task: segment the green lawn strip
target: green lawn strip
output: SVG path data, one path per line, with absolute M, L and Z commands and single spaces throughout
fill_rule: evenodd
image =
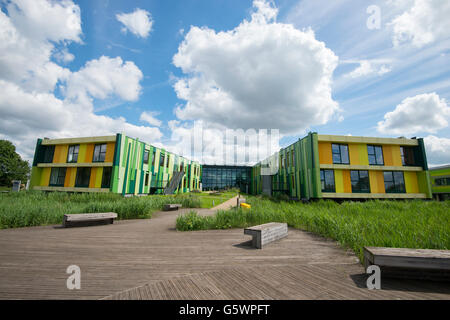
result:
M 205 217 L 196 216 L 192 213 L 185 217 L 181 216 L 177 220 L 177 230 L 184 230 L 193 230 L 239 228 L 270 222 L 286 222 L 289 226 L 299 229 L 307 230 L 338 241 L 345 248 L 350 248 L 362 259 L 362 250 L 364 246 L 398 247 L 409 248 L 440 249 L 450 250 L 450 201 L 441 202 L 416 200 L 410 201 L 389 201 L 345 202 L 341 204 L 331 201 L 319 201 L 306 204 L 295 202 L 277 202 L 257 197 L 247 196 L 247 200 L 251 205 L 252 209 L 244 209 L 220 211 L 215 216 Z M 190 227 L 186 227 L 185 223 L 189 223 Z

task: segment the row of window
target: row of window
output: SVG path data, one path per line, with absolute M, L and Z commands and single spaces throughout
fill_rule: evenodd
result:
M 75 187 L 88 188 L 91 174 L 91 167 L 79 167 L 76 171 Z M 51 168 L 50 181 L 48 185 L 58 187 L 63 187 L 66 175 L 67 168 Z M 104 167 L 103 170 L 102 180 L 101 184 L 101 188 L 110 188 L 112 167 Z
M 143 160 L 144 164 L 149 164 L 149 150 L 145 150 Z M 159 163 L 160 167 L 165 167 L 165 154 L 161 154 L 160 156 Z M 155 164 L 156 151 L 154 148 L 152 158 L 152 166 L 156 165 Z M 199 173 L 199 169 L 198 167 L 194 167 L 194 171 L 193 173 L 194 175 L 198 175 Z M 182 161 L 180 164 L 180 171 L 184 171 L 184 164 Z M 176 156 L 175 163 L 175 167 L 179 166 L 178 165 L 178 159 Z
M 385 190 L 386 193 L 405 193 L 406 191 L 404 179 L 404 173 L 401 171 L 383 171 L 384 178 Z M 370 181 L 368 171 L 362 170 L 351 170 L 350 174 L 352 193 L 370 193 Z M 323 192 L 335 192 L 335 185 L 334 170 L 320 170 L 321 188 Z
M 434 181 L 436 186 L 449 186 L 450 184 L 450 177 L 445 177 L 447 178 L 436 178 Z
M 287 151 L 286 156 L 282 155 L 280 160 L 281 164 L 281 168 L 288 167 L 292 165 L 293 166 L 295 166 L 295 163 L 294 158 L 295 160 L 294 154 L 294 150 L 289 150 L 291 151 Z
M 350 164 L 349 157 L 348 144 L 332 144 L 332 156 L 333 164 Z M 384 162 L 382 146 L 372 145 L 367 145 L 367 149 L 369 165 L 384 165 Z M 414 151 L 412 147 L 401 146 L 400 151 L 402 163 L 403 166 L 410 166 L 415 165 L 414 156 Z
M 94 147 L 92 162 L 104 162 L 106 155 L 107 144 L 96 144 Z M 78 163 L 78 157 L 80 145 L 70 145 L 68 149 L 67 157 L 66 162 L 69 163 Z M 54 155 L 55 150 L 55 146 L 45 146 L 43 158 L 41 161 L 43 163 L 52 163 Z

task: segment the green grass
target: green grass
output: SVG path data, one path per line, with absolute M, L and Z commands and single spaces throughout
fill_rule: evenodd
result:
M 240 228 L 270 222 L 286 222 L 289 226 L 300 229 L 307 230 L 338 241 L 344 248 L 350 248 L 362 259 L 362 250 L 364 246 L 373 246 L 436 249 L 450 249 L 450 201 L 442 202 L 417 200 L 413 201 L 389 201 L 345 202 L 341 204 L 331 201 L 319 201 L 307 204 L 295 202 L 275 202 L 268 199 L 247 196 L 247 201 L 252 205 L 252 209 L 244 209 L 220 211 L 214 216 L 208 217 L 200 217 L 193 213 L 177 218 L 177 230 L 194 230 Z
M 56 224 L 62 223 L 63 214 L 80 213 L 115 212 L 118 214 L 118 219 L 128 219 L 151 218 L 153 212 L 161 210 L 164 204 L 171 203 L 180 203 L 185 207 L 200 207 L 200 198 L 192 195 L 175 195 L 166 196 L 158 195 L 143 197 L 135 197 L 125 198 L 118 194 L 106 193 L 96 193 L 72 194 L 59 192 L 49 193 L 34 191 L 21 192 L 15 193 L 10 193 L 0 194 L 0 229 L 43 225 Z
M 5 186 L 0 186 L 0 191 L 10 191 L 13 189 L 11 187 Z
M 196 194 L 200 199 L 200 207 L 203 208 L 211 208 L 220 204 L 224 202 L 237 195 L 237 190 L 229 190 L 231 191 L 221 192 L 220 191 L 220 195 L 209 194 L 209 193 L 204 192 L 200 193 L 196 193 Z

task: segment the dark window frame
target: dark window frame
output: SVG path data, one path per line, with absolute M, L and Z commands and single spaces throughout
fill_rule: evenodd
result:
M 91 175 L 91 167 L 78 167 L 76 171 L 75 187 L 82 188 L 88 188 L 89 186 L 90 179 Z M 89 173 L 87 176 L 87 184 L 85 183 L 80 183 L 85 181 L 80 181 L 83 177 L 80 178 L 81 172 L 83 172 L 84 171 L 88 171 Z M 85 176 L 84 178 L 86 178 Z
M 42 160 L 41 164 L 42 163 L 52 163 L 53 161 L 55 149 L 55 146 L 53 145 L 49 145 L 51 146 L 44 146 Z
M 321 189 L 322 192 L 330 193 L 334 193 L 336 192 L 335 179 L 335 175 L 334 170 L 325 169 L 321 169 L 320 171 Z M 330 177 L 329 175 L 327 177 L 327 172 L 328 174 L 331 172 L 332 174 L 332 188 L 328 188 L 329 185 L 331 185 L 327 178 L 331 178 Z
M 105 167 L 103 168 L 102 177 L 101 188 L 110 188 L 111 186 L 112 168 L 113 167 Z M 105 172 L 110 172 L 106 175 L 105 176 Z
M 378 145 L 372 145 L 368 144 L 367 146 L 367 150 L 368 156 L 369 165 L 375 165 L 384 166 L 384 155 L 382 146 Z M 378 159 L 377 150 L 381 150 L 381 156 L 382 162 L 380 163 L 379 164 Z M 373 156 L 375 160 L 375 162 L 373 163 L 371 163 L 371 156 Z M 373 153 L 370 153 L 369 148 L 371 148 L 373 149 Z
M 406 187 L 404 177 L 404 172 L 402 171 L 384 171 L 383 173 L 385 188 L 385 192 L 388 193 L 406 193 Z M 392 187 L 387 187 L 387 183 L 392 183 Z M 389 180 L 385 180 L 388 176 Z M 401 173 L 401 179 L 399 178 Z
M 61 187 L 65 186 L 64 185 L 66 174 L 66 168 L 64 167 L 53 167 L 52 169 L 51 167 L 51 172 L 50 177 L 49 186 Z M 56 183 L 51 182 L 54 178 L 54 174 L 56 174 Z
M 67 158 L 66 162 L 69 163 L 77 163 L 78 161 L 79 149 L 80 145 L 78 144 L 74 145 L 69 145 L 67 156 Z M 70 157 L 71 155 L 71 159 L 69 162 Z M 76 149 L 76 153 L 75 151 Z
M 144 164 L 149 164 L 149 150 L 144 150 L 143 161 Z
M 414 150 L 413 147 L 404 146 L 400 146 L 400 151 L 402 163 L 402 166 L 415 166 Z
M 152 156 L 152 164 L 153 168 L 155 165 L 156 155 L 156 151 L 157 150 L 153 149 Z
M 369 193 L 371 192 L 370 183 L 369 172 L 366 170 L 351 170 L 350 172 L 350 176 L 352 191 L 352 193 Z M 361 177 L 361 173 L 365 173 L 368 175 L 365 177 Z M 361 183 L 362 179 L 367 179 L 367 185 L 365 182 Z M 357 174 L 357 179 L 354 179 L 355 173 Z M 362 187 L 367 186 L 367 189 Z M 355 184 L 353 183 L 356 182 Z
M 332 143 L 332 147 L 331 145 L 332 151 L 332 156 L 333 164 L 346 164 L 346 165 L 350 164 L 349 151 L 349 149 L 348 144 L 342 144 Z M 343 154 L 345 154 L 342 149 L 343 149 L 344 146 L 346 149 L 346 155 L 347 161 L 343 161 Z M 338 162 L 335 158 L 335 154 L 337 156 L 339 156 L 339 160 Z M 335 147 L 338 147 L 339 151 L 340 152 L 335 152 Z
M 92 162 L 105 162 L 106 155 L 107 149 L 107 144 L 105 143 L 101 143 L 103 144 L 95 144 L 94 149 Z M 102 147 L 104 146 L 104 151 L 102 151 Z M 98 148 L 100 150 L 97 152 Z

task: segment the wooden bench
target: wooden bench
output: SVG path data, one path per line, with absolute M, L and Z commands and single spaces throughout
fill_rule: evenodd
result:
M 63 227 L 70 227 L 78 225 L 79 226 L 85 226 L 99 224 L 113 224 L 114 219 L 118 217 L 117 213 L 111 212 L 105 213 L 92 213 L 70 214 L 65 214 L 63 220 Z
M 170 211 L 177 210 L 183 206 L 180 204 L 165 204 L 163 208 L 163 211 Z
M 244 234 L 251 235 L 252 237 L 252 246 L 261 249 L 266 245 L 274 241 L 278 240 L 287 236 L 288 232 L 287 223 L 278 223 L 273 222 L 246 228 L 244 230 Z
M 371 247 L 364 247 L 364 263 L 366 270 L 369 265 L 376 265 L 380 267 L 381 277 L 409 278 L 445 281 L 450 281 L 450 250 L 415 249 L 401 248 Z

